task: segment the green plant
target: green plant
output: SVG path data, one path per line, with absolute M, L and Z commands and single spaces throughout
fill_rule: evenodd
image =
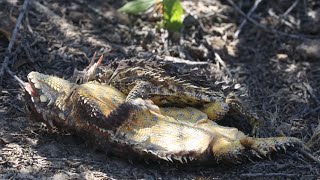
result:
M 135 0 L 129 2 L 119 9 L 120 12 L 122 12 L 130 14 L 137 14 L 145 12 L 153 6 L 157 6 L 161 8 L 161 12 L 163 15 L 162 25 L 168 30 L 171 31 L 180 31 L 182 26 L 182 23 L 183 9 L 181 5 L 180 0 L 161 0 L 163 1 L 155 0 Z

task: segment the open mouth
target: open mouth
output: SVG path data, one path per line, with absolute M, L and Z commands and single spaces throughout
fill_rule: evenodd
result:
M 24 87 L 29 94 L 32 96 L 30 97 L 34 97 L 38 96 L 38 95 L 35 90 L 32 86 L 32 84 L 30 83 L 24 83 Z

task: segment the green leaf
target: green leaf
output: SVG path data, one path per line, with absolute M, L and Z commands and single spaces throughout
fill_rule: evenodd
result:
M 134 0 L 136 1 L 131 1 L 126 4 L 122 7 L 118 9 L 121 13 L 122 12 L 130 14 L 138 14 L 142 12 L 144 12 L 150 8 L 150 7 L 156 3 L 156 0 Z
M 181 5 L 180 0 L 163 0 L 164 12 L 164 24 L 166 28 L 170 31 L 180 31 L 182 26 L 182 21 L 183 9 Z

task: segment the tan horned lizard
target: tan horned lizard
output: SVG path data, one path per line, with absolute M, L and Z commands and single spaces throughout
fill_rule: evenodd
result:
M 80 85 L 75 84 L 57 77 L 46 75 L 36 72 L 31 72 L 28 76 L 29 83 L 26 87 L 29 95 L 26 100 L 29 108 L 32 112 L 42 117 L 42 121 L 49 126 L 65 129 L 78 134 L 99 146 L 104 150 L 113 152 L 122 156 L 127 156 L 143 158 L 149 158 L 162 161 L 187 163 L 192 162 L 201 164 L 205 162 L 220 162 L 239 163 L 245 160 L 249 157 L 264 157 L 276 151 L 280 148 L 285 148 L 291 146 L 302 146 L 302 142 L 298 139 L 293 137 L 283 137 L 257 138 L 249 137 L 235 128 L 221 126 L 210 120 L 203 112 L 191 107 L 180 108 L 176 107 L 159 108 L 152 103 L 152 101 L 139 98 L 130 101 L 126 101 L 126 96 L 122 93 L 113 87 L 92 82 L 85 83 Z

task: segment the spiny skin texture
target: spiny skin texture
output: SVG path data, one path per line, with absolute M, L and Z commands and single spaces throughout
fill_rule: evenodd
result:
M 96 63 L 88 66 L 85 70 L 81 71 L 75 70 L 74 74 L 70 81 L 76 82 L 79 84 L 91 81 L 96 81 L 100 83 L 105 83 L 116 88 L 127 95 L 127 100 L 138 98 L 148 99 L 149 97 L 157 106 L 178 106 L 180 107 L 191 106 L 196 108 L 208 115 L 211 120 L 217 120 L 222 118 L 230 111 L 235 112 L 236 115 L 240 114 L 246 118 L 252 127 L 254 135 L 259 125 L 259 121 L 257 117 L 247 111 L 235 97 L 230 94 L 226 97 L 223 92 L 219 90 L 215 91 L 206 88 L 193 85 L 185 80 L 172 76 L 171 76 L 158 65 L 151 61 L 131 59 L 129 60 L 115 61 L 106 66 L 102 66 Z
M 147 157 L 156 160 L 164 160 L 170 162 L 178 162 L 185 163 L 193 161 L 198 163 L 211 162 L 239 163 L 251 156 L 266 156 L 280 148 L 285 148 L 289 146 L 302 146 L 301 142 L 298 138 L 288 137 L 256 138 L 249 137 L 235 128 L 219 126 L 208 118 L 203 112 L 191 107 L 180 108 L 176 107 L 159 108 L 153 104 L 151 100 L 145 100 L 138 98 L 131 101 L 125 101 L 125 95 L 112 87 L 91 82 L 80 85 L 74 84 L 56 77 L 45 75 L 35 72 L 31 72 L 28 76 L 30 87 L 26 89 L 30 95 L 27 101 L 32 110 L 39 116 L 43 116 L 42 121 L 51 126 L 69 130 L 78 134 L 96 144 L 104 150 L 113 152 L 122 156 L 130 156 L 134 155 L 141 158 Z M 47 102 L 51 102 L 50 106 Z

